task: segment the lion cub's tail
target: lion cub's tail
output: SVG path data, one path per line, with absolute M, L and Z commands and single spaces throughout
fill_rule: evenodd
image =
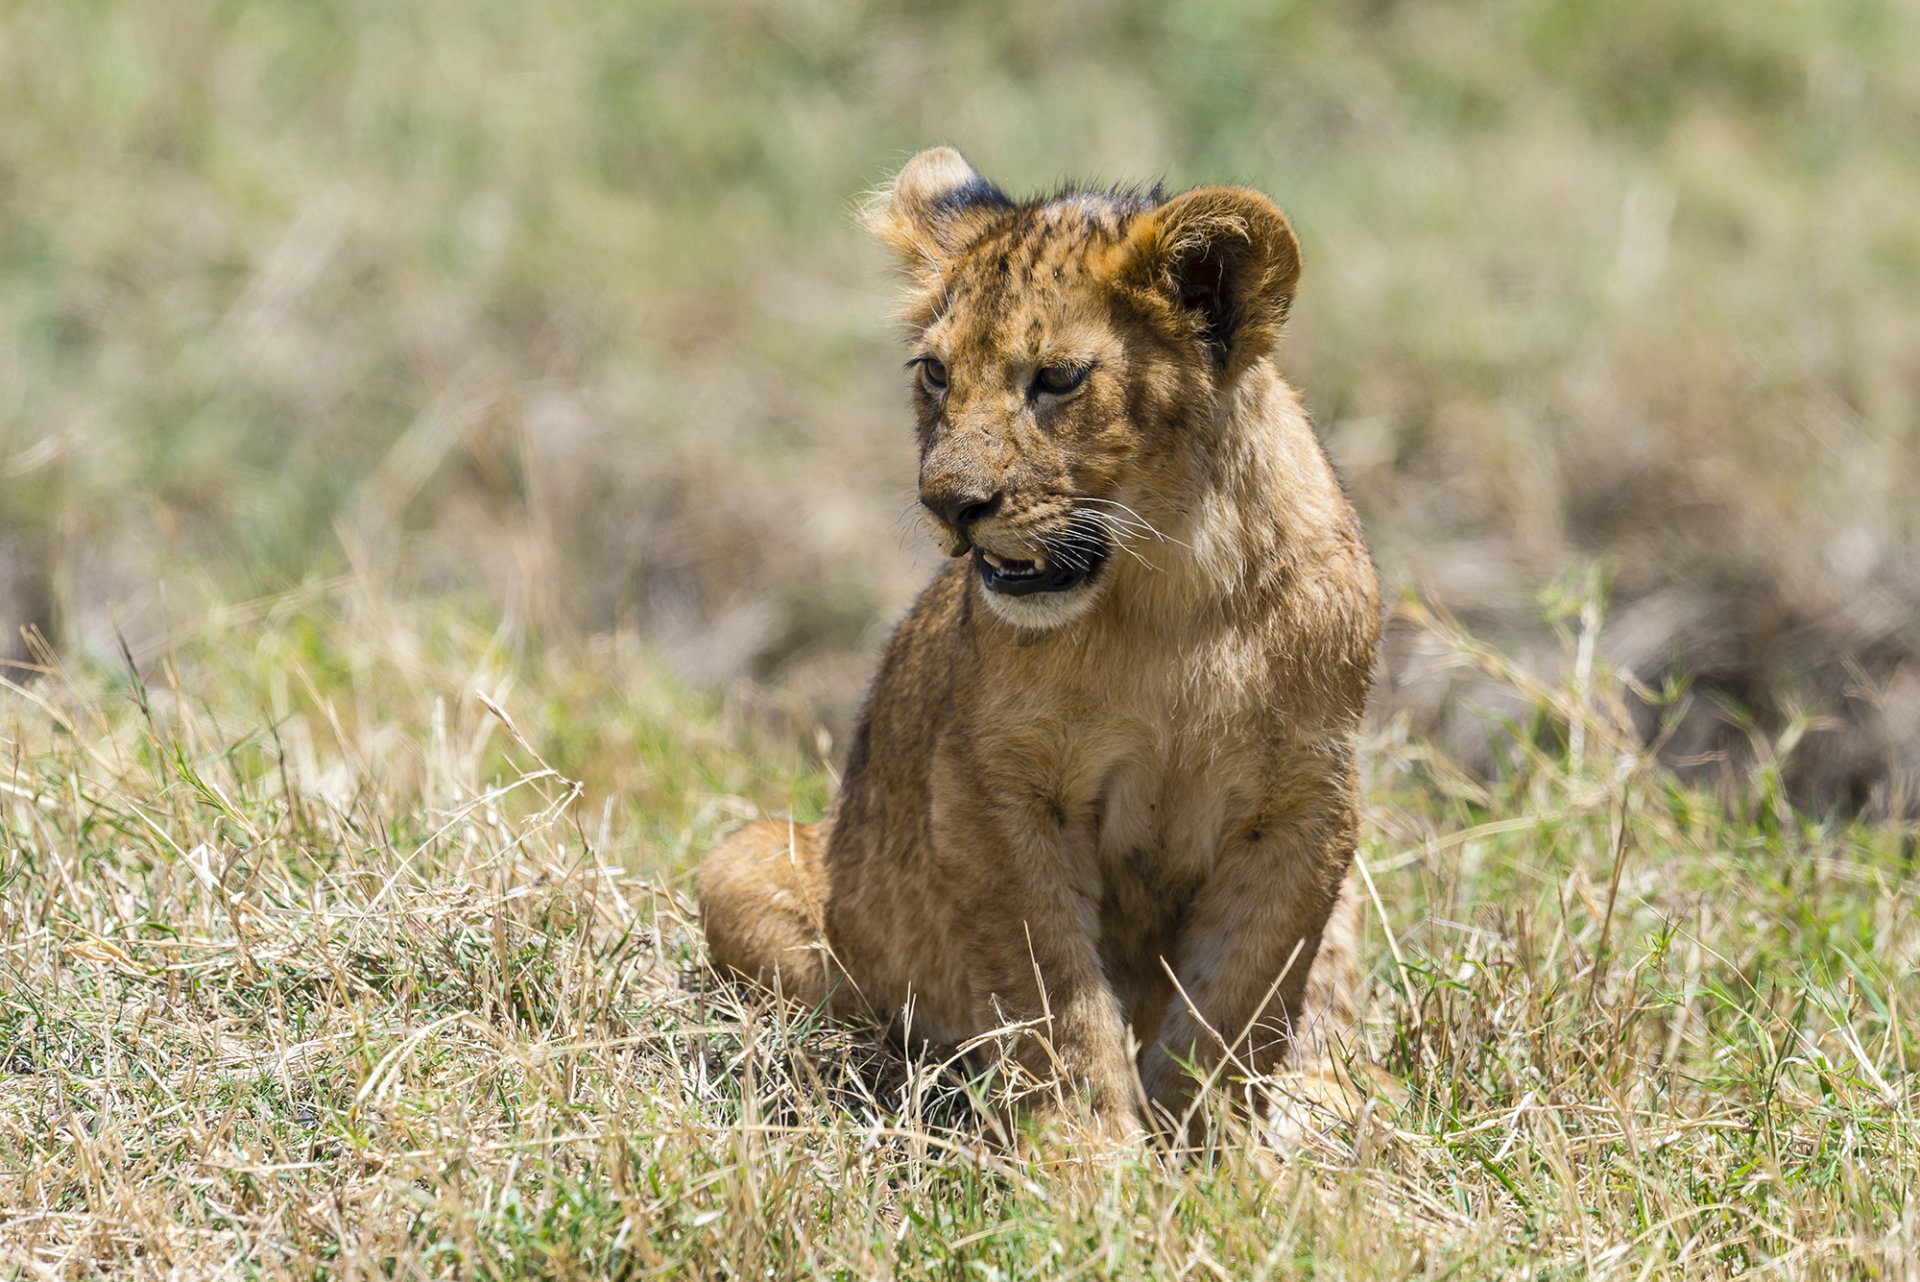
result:
M 743 827 L 722 840 L 701 862 L 697 888 L 701 918 L 715 968 L 739 974 L 805 1006 L 820 1006 L 830 994 L 830 963 L 824 935 L 825 883 L 823 825 L 765 819 Z

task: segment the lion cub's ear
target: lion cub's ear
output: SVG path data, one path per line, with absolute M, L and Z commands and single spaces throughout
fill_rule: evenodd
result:
M 1136 218 L 1122 249 L 1121 279 L 1160 306 L 1172 305 L 1180 319 L 1195 326 L 1195 336 L 1206 345 L 1223 376 L 1234 376 L 1274 348 L 1297 285 L 1301 264 L 1298 242 L 1283 213 L 1264 194 L 1245 188 L 1209 187 L 1189 191 Z
M 942 145 L 919 152 L 899 171 L 888 188 L 868 203 L 862 214 L 864 224 L 901 256 L 904 266 L 924 283 L 937 282 L 958 255 L 1002 215 L 1013 208 L 1012 202 L 973 168 L 956 149 Z

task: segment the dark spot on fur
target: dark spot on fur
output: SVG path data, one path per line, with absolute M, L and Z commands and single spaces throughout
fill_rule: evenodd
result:
M 1111 219 L 1117 224 L 1133 216 L 1157 207 L 1166 201 L 1162 185 L 1156 183 L 1149 186 L 1121 185 L 1104 188 L 1085 188 L 1067 185 L 1054 192 L 1027 203 L 1023 208 L 1039 208 L 1071 202 L 1083 212 L 1082 217 L 1091 219 L 1089 207 L 1105 219 Z
M 1014 207 L 1013 202 L 997 187 L 978 175 L 970 180 L 943 193 L 932 202 L 932 211 L 937 215 L 947 214 L 974 207 L 1003 208 L 1010 209 Z

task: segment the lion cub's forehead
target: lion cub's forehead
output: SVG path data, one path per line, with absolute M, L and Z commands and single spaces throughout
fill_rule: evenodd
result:
M 1072 193 L 1017 210 L 962 255 L 948 278 L 943 307 L 928 329 L 929 341 L 954 349 L 1015 351 L 1038 357 L 1056 345 L 1090 341 L 1105 315 L 1113 255 L 1134 215 L 1151 206 L 1139 197 L 1120 199 L 1105 194 Z

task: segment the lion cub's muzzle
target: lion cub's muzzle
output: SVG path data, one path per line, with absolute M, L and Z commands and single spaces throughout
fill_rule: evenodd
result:
M 922 504 L 937 518 L 936 536 L 951 557 L 970 553 L 985 590 L 1010 597 L 1068 592 L 1087 584 L 1098 574 L 1110 555 L 1112 546 L 1100 525 L 1070 510 L 1063 527 L 1051 533 L 1009 532 L 1000 518 L 1009 505 L 1006 493 L 974 493 L 964 487 L 923 486 Z

